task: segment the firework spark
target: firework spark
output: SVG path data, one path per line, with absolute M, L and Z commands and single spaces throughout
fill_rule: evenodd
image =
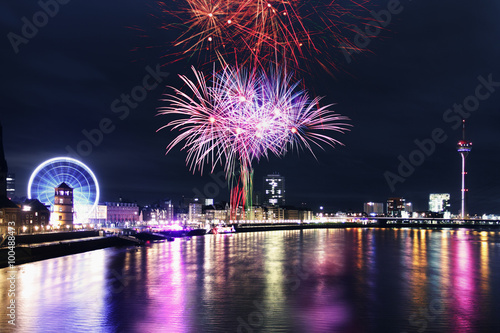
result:
M 353 43 L 354 28 L 356 24 L 365 25 L 374 19 L 366 17 L 370 0 L 333 0 L 329 1 L 317 0 L 303 1 L 293 0 L 187 0 L 178 2 L 177 10 L 163 2 L 159 2 L 160 6 L 169 17 L 175 16 L 182 22 L 176 25 L 182 27 L 183 32 L 174 43 L 174 47 L 183 51 L 172 53 L 192 56 L 203 53 L 208 64 L 223 57 L 235 55 L 239 64 L 266 67 L 269 62 L 289 65 L 296 69 L 307 67 L 313 59 L 320 64 L 323 69 L 329 71 L 336 69 L 337 65 L 332 56 L 332 49 L 349 49 L 350 53 L 363 51 Z M 168 29 L 173 28 L 171 24 L 163 27 Z
M 159 114 L 167 115 L 176 114 L 182 117 L 171 121 L 160 129 L 168 127 L 182 132 L 167 146 L 167 152 L 179 144 L 187 151 L 187 164 L 193 172 L 198 169 L 202 172 L 205 164 L 211 164 L 212 170 L 218 162 L 224 165 L 227 176 L 233 175 L 237 164 L 249 171 L 253 161 L 270 155 L 283 156 L 288 150 L 303 149 L 313 152 L 312 146 L 326 144 L 332 146 L 342 143 L 325 132 L 345 132 L 349 125 L 344 122 L 349 119 L 328 109 L 333 105 L 318 107 L 321 98 L 310 99 L 306 92 L 297 88 L 299 82 L 291 83 L 291 75 L 285 75 L 278 71 L 271 71 L 269 75 L 261 71 L 250 71 L 228 67 L 212 75 L 210 86 L 202 73 L 193 68 L 195 82 L 184 76 L 180 76 L 191 92 L 188 94 L 173 87 L 175 94 L 167 95 L 164 100 L 170 104 L 159 109 Z

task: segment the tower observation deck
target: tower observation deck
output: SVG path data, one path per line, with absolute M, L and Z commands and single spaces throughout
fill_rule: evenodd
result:
M 457 145 L 457 151 L 460 153 L 462 161 L 462 175 L 461 198 L 461 209 L 460 213 L 462 219 L 467 217 L 467 195 L 468 189 L 466 188 L 465 179 L 466 174 L 467 174 L 465 166 L 465 162 L 468 155 L 472 148 L 472 142 L 465 140 L 465 120 L 463 120 L 462 133 L 462 140 L 459 141 Z

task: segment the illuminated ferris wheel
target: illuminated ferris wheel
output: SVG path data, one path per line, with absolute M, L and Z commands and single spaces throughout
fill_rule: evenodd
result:
M 54 206 L 54 200 L 55 188 L 64 182 L 73 189 L 73 197 L 75 216 L 75 222 L 82 222 L 89 218 L 97 206 L 99 199 L 99 188 L 97 180 L 91 169 L 81 162 L 75 159 L 67 157 L 56 157 L 48 160 L 39 165 L 32 174 L 28 183 L 28 198 L 37 199 L 46 205 Z

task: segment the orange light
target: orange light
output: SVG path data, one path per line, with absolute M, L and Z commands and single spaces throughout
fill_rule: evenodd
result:
M 215 118 L 212 116 L 209 117 L 209 122 L 213 124 L 215 122 Z
M 208 15 L 210 18 L 214 16 L 212 15 L 214 14 L 210 13 Z
M 291 131 L 293 134 L 297 133 L 297 130 L 294 126 L 293 128 L 292 126 Z

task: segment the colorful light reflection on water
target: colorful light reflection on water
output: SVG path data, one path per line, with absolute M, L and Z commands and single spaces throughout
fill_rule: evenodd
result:
M 500 233 L 491 231 L 402 229 L 353 229 L 262 232 L 226 235 L 209 235 L 154 244 L 143 248 L 112 248 L 53 259 L 19 266 L 16 283 L 16 329 L 20 332 L 422 332 L 500 332 Z M 0 331 L 10 330 L 5 316 L 9 299 L 6 292 L 0 294 L 1 315 Z M 8 269 L 1 269 L 0 284 L 2 291 L 7 290 Z

